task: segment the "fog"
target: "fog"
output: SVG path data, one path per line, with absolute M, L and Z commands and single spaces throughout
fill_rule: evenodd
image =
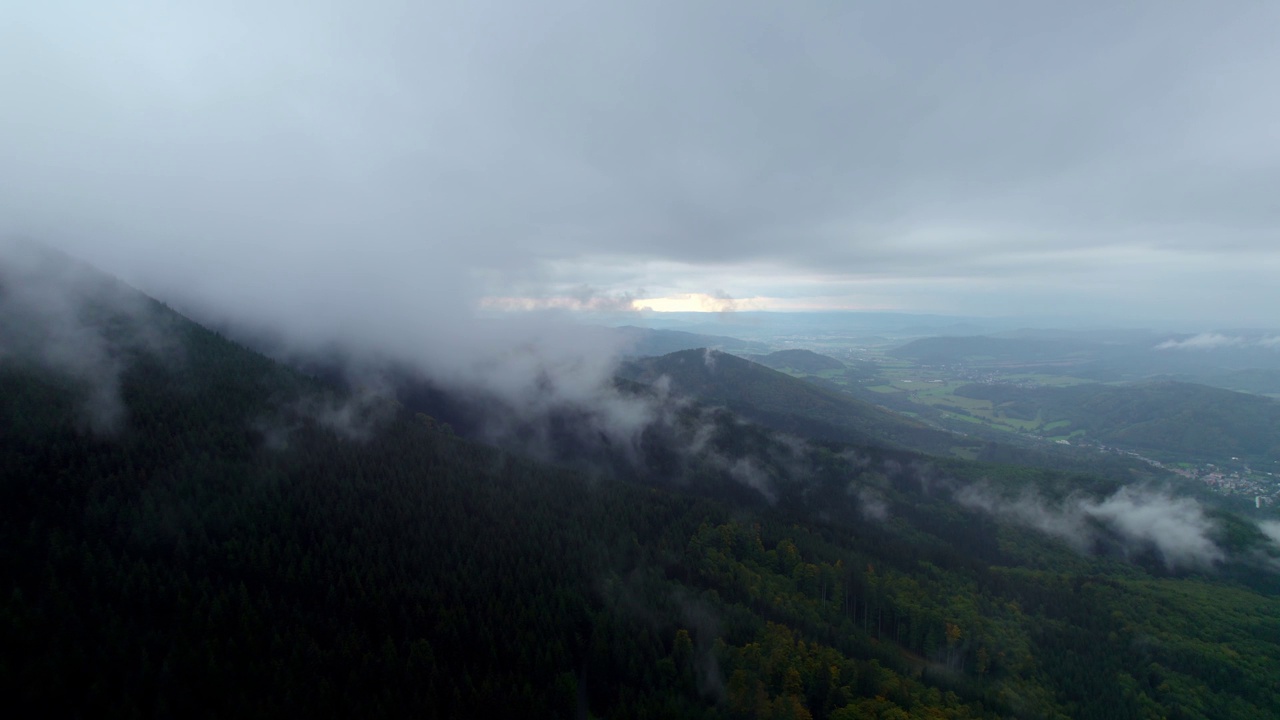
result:
M 56 378 L 70 382 L 81 405 L 79 414 L 90 430 L 103 435 L 116 434 L 127 420 L 128 409 L 121 395 L 121 376 L 136 353 L 148 353 L 170 363 L 183 362 L 182 351 L 166 333 L 156 307 L 130 288 L 84 264 L 59 254 L 51 254 L 45 246 L 0 238 L 0 359 L 52 370 Z
M 1081 552 L 1091 551 L 1107 540 L 1119 538 L 1126 554 L 1154 549 L 1168 569 L 1209 568 L 1227 557 L 1214 539 L 1215 526 L 1199 502 L 1189 498 L 1173 496 L 1160 490 L 1125 487 L 1102 499 L 1074 495 L 1057 502 L 1048 501 L 1031 488 L 1014 497 L 1004 496 L 979 483 L 958 489 L 954 495 L 961 504 L 990 513 L 1000 518 L 1030 527 L 1066 542 Z

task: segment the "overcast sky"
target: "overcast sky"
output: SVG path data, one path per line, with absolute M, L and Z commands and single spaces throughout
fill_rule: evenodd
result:
M 669 2 L 212 1 L 191 3 L 40 0 L 0 6 L 0 232 L 46 239 L 162 297 L 321 332 L 411 318 L 464 317 L 474 306 L 625 305 L 638 297 L 665 308 L 687 294 L 708 308 L 872 308 L 972 314 L 1040 313 L 1209 327 L 1280 326 L 1280 5 L 1264 2 Z

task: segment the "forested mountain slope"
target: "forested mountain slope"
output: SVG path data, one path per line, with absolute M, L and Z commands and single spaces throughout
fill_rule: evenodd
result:
M 1079 433 L 1089 439 L 1179 459 L 1222 459 L 1233 456 L 1270 463 L 1280 459 L 1280 401 L 1197 384 L 1166 381 L 1124 386 L 1089 384 L 1060 387 L 1021 388 L 1004 384 L 973 384 L 956 389 L 956 395 L 990 401 L 1003 412 L 1017 417 L 1061 425 L 1055 431 L 1060 434 Z
M 983 461 L 1027 465 L 1076 473 L 1085 472 L 1128 480 L 1149 479 L 1158 473 L 1142 462 L 1074 448 L 1036 447 L 1014 443 L 1014 439 L 998 442 L 987 436 L 942 430 L 857 397 L 817 378 L 800 379 L 732 355 L 704 349 L 678 352 L 658 358 L 648 358 L 624 364 L 621 374 L 644 383 L 663 382 L 673 391 L 710 405 L 722 406 L 747 419 L 783 432 L 824 441 L 909 449 L 939 457 L 966 456 Z
M 836 441 L 880 444 L 948 455 L 952 447 L 964 444 L 964 439 L 945 431 L 938 430 L 839 392 L 811 384 L 742 358 L 712 350 L 699 349 L 677 352 L 661 357 L 636 361 L 625 366 L 622 375 L 643 382 L 653 382 L 662 377 L 668 377 L 672 390 L 695 397 L 706 403 L 722 405 L 752 420 L 799 435 Z
M 768 346 L 760 342 L 741 340 L 737 338 L 718 335 L 708 335 L 675 330 L 644 328 L 633 326 L 610 327 L 607 331 L 623 339 L 623 349 L 626 355 L 637 357 L 662 355 L 682 350 L 706 347 L 713 347 L 726 352 L 763 352 L 768 350 Z
M 744 355 L 746 359 L 777 370 L 790 369 L 807 373 L 816 373 L 828 370 L 844 370 L 846 366 L 843 362 L 832 357 L 804 349 L 788 349 L 761 355 Z
M 1110 513 L 1139 496 L 1102 480 L 783 437 L 722 411 L 684 404 L 666 425 L 646 431 L 632 482 L 536 462 L 459 437 L 390 400 L 345 394 L 274 363 L 112 283 L 115 301 L 95 292 L 59 311 L 24 300 L 27 286 L 0 273 L 4 326 L 30 329 L 21 343 L 6 335 L 0 368 L 0 689 L 10 705 L 52 716 L 392 716 L 955 718 L 1274 717 L 1280 710 L 1280 619 L 1270 542 L 1254 523 L 1152 493 L 1146 513 L 1161 509 L 1200 545 L 1175 545 Z M 49 356 L 72 340 L 98 352 L 100 374 Z M 1032 523 L 1032 511 L 1057 517 L 1052 529 Z M 1062 527 L 1081 534 L 1064 545 Z

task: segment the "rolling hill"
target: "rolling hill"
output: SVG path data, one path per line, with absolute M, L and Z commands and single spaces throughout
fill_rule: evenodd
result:
M 1234 456 L 1271 463 L 1280 458 L 1280 402 L 1267 398 L 1201 385 L 1181 382 L 1165 381 L 1123 386 L 1087 384 L 1064 387 L 1023 388 L 1005 384 L 973 384 L 956 389 L 957 396 L 988 400 L 1003 413 L 1053 426 L 1056 434 L 1078 433 L 1093 440 L 1171 458 L 1215 461 Z
M 633 357 L 659 356 L 682 350 L 710 347 L 726 352 L 739 353 L 758 353 L 768 351 L 769 346 L 764 343 L 717 335 L 708 335 L 676 330 L 641 328 L 633 326 L 619 326 L 608 331 L 622 338 L 623 346 L 627 355 Z
M 832 441 L 908 448 L 948 456 L 953 446 L 965 444 L 963 439 L 951 433 L 935 429 L 834 390 L 815 385 L 739 357 L 711 350 L 688 350 L 625 365 L 621 373 L 626 378 L 650 384 L 662 377 L 668 377 L 671 389 L 709 404 L 721 405 L 746 418 L 788 433 Z
M 762 355 L 743 355 L 747 359 L 773 369 L 782 370 L 788 369 L 806 373 L 816 373 L 828 370 L 845 370 L 845 364 L 837 359 L 805 349 L 789 349 Z

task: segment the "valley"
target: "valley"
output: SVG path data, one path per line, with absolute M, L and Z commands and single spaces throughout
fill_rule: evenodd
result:
M 1195 482 L 1216 493 L 1264 506 L 1275 505 L 1280 496 L 1280 402 L 1274 398 L 1167 380 L 1153 367 L 1150 379 L 1101 381 L 1096 378 L 1098 362 L 1085 348 L 1063 347 L 1060 354 L 1035 361 L 987 356 L 928 357 L 929 363 L 902 349 L 911 342 L 879 340 L 868 344 L 841 345 L 828 338 L 809 338 L 821 352 L 812 355 L 842 362 L 842 367 L 820 366 L 811 360 L 802 367 L 778 366 L 784 372 L 839 391 L 961 436 L 1030 444 L 1068 446 L 1099 454 L 1130 458 Z M 1141 376 L 1140 366 L 1134 363 L 1130 373 Z M 788 338 L 787 344 L 806 341 Z

